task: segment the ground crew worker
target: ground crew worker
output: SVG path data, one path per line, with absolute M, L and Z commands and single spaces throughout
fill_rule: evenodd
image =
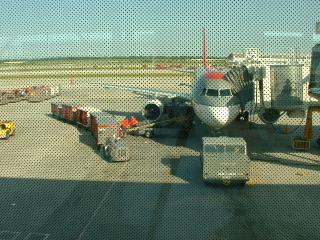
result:
M 138 122 L 137 118 L 136 118 L 133 116 L 132 115 L 129 123 L 130 127 L 135 127 L 136 126 Z
M 121 128 L 125 129 L 129 127 L 130 125 L 129 121 L 126 117 L 125 119 L 121 121 Z

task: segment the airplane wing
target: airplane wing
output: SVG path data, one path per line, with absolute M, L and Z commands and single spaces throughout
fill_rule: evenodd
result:
M 164 91 L 156 89 L 150 89 L 138 88 L 134 87 L 120 86 L 109 84 L 94 84 L 103 88 L 108 89 L 113 89 L 122 90 L 134 93 L 139 95 L 157 98 L 177 99 L 185 100 L 187 101 L 191 101 L 192 99 L 192 95 L 187 93 L 172 92 L 168 91 Z

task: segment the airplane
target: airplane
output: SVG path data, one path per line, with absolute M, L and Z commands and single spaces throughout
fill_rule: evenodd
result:
M 254 100 L 254 73 L 250 72 L 246 66 L 235 67 L 222 69 L 208 67 L 206 60 L 206 32 L 204 29 L 203 34 L 203 66 L 196 71 L 196 76 L 193 85 L 182 84 L 191 87 L 191 94 L 186 93 L 165 91 L 157 89 L 148 89 L 132 87 L 120 86 L 109 84 L 95 84 L 106 89 L 118 89 L 149 97 L 150 99 L 146 102 L 142 111 L 142 116 L 149 121 L 158 121 L 165 112 L 171 115 L 177 114 L 175 107 L 179 106 L 192 108 L 196 116 L 205 124 L 213 129 L 218 130 L 228 125 L 236 119 L 240 119 L 248 121 L 249 113 Z

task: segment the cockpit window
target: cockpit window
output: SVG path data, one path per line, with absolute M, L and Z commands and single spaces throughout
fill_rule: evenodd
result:
M 212 96 L 216 97 L 219 96 L 219 91 L 214 89 L 208 89 L 207 92 L 206 96 L 207 95 L 208 96 Z
M 223 96 L 231 96 L 232 95 L 231 90 L 232 89 L 221 89 L 220 92 L 220 94 L 218 95 Z

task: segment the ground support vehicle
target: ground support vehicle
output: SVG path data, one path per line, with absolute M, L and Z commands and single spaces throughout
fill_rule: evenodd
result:
M 249 180 L 250 160 L 247 154 L 247 146 L 246 142 L 243 138 L 223 137 L 203 137 L 202 140 L 203 146 L 201 154 L 202 162 L 202 168 L 203 180 L 210 183 L 222 183 L 226 185 L 231 184 L 245 184 Z
M 0 91 L 0 105 L 4 105 L 10 103 L 12 103 L 20 101 L 19 96 L 18 94 L 17 96 L 15 90 L 2 90 L 4 91 Z
M 41 102 L 48 99 L 53 98 L 57 96 L 61 95 L 61 93 L 60 86 L 55 86 L 41 85 L 39 86 L 34 86 L 30 87 L 28 91 L 27 97 L 26 99 L 30 102 Z
M 10 120 L 5 120 L 7 121 L 0 121 L 0 139 L 9 139 L 10 136 L 14 136 L 16 129 L 15 124 L 14 122 Z
M 41 102 L 50 98 L 50 87 L 48 86 L 34 86 L 30 88 L 32 89 L 31 90 L 28 99 L 29 102 Z
M 0 105 L 4 105 L 9 103 L 9 101 L 8 96 L 6 91 L 0 91 Z
M 91 132 L 95 139 L 95 143 L 101 154 L 105 159 L 109 159 L 114 162 L 125 161 L 129 161 L 129 150 L 126 143 L 125 144 L 125 139 L 121 138 L 121 130 L 119 124 L 113 115 L 107 112 L 91 112 L 90 115 L 90 127 Z
M 111 159 L 114 162 L 119 162 L 128 161 L 129 159 L 129 149 L 126 143 L 124 138 L 114 136 L 112 137 L 107 139 L 105 144 L 102 147 L 101 145 L 100 151 L 102 151 L 102 155 L 107 159 Z
M 105 159 L 110 160 L 116 162 L 129 160 L 129 151 L 125 142 L 126 140 L 121 138 L 120 132 L 121 134 L 120 124 L 118 123 L 113 115 L 107 112 L 101 112 L 101 110 L 94 108 L 83 107 L 76 103 L 66 102 L 61 102 L 57 101 L 51 103 L 51 113 L 53 117 L 57 118 L 69 123 L 73 124 L 77 124 L 82 126 L 86 129 L 90 130 L 92 135 L 94 136 L 96 146 L 100 151 L 102 155 Z
M 26 100 L 30 102 L 41 102 L 48 99 L 55 97 L 61 94 L 60 87 L 61 86 L 55 86 L 42 85 L 38 86 L 34 86 L 30 87 L 19 88 L 8 90 L 9 89 L 4 90 L 0 90 L 0 105 L 17 102 L 24 100 Z

